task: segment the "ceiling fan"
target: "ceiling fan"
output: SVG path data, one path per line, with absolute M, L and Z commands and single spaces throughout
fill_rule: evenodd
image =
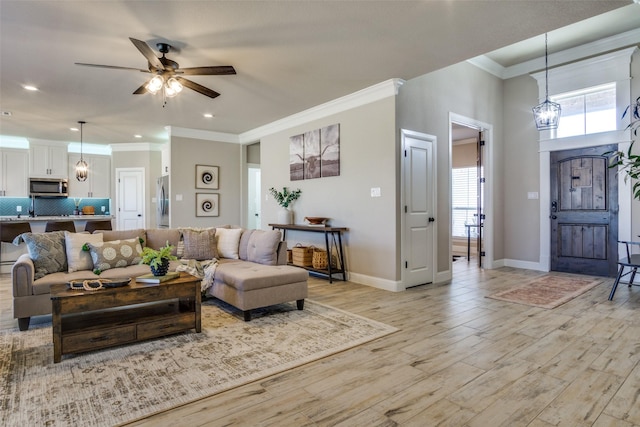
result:
M 164 96 L 169 97 L 174 96 L 181 91 L 184 86 L 211 98 L 215 98 L 220 95 L 219 93 L 183 77 L 183 75 L 230 75 L 237 74 L 233 66 L 208 66 L 200 67 L 180 68 L 178 63 L 164 56 L 171 50 L 172 46 L 167 43 L 157 43 L 156 45 L 162 57 L 158 57 L 147 43 L 130 37 L 129 39 L 148 61 L 148 69 L 141 69 L 128 67 L 105 65 L 82 63 L 76 63 L 76 65 L 105 68 L 137 71 L 156 75 L 154 77 L 134 91 L 133 94 L 156 93 L 161 90 Z

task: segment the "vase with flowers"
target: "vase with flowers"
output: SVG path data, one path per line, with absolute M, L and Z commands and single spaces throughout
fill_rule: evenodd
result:
M 293 214 L 289 207 L 293 201 L 297 200 L 301 195 L 301 189 L 291 190 L 290 191 L 287 187 L 283 187 L 283 191 L 279 191 L 272 187 L 269 191 L 276 201 L 281 206 L 281 210 L 278 213 L 278 224 L 293 224 Z

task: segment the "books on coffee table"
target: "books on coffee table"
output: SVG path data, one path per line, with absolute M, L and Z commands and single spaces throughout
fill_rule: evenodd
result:
M 136 282 L 151 283 L 159 283 L 167 281 L 173 279 L 178 278 L 181 274 L 178 272 L 170 272 L 163 276 L 155 276 L 151 273 L 136 277 Z

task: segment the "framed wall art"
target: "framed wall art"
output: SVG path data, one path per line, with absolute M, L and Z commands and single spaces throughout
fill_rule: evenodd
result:
M 219 194 L 200 193 L 196 193 L 196 217 L 215 217 L 219 216 Z
M 215 190 L 219 189 L 219 170 L 218 166 L 202 165 L 196 165 L 196 183 L 195 187 L 198 189 L 206 189 Z
M 340 124 L 335 124 L 290 137 L 289 163 L 290 179 L 291 181 L 312 179 L 324 177 L 340 176 Z

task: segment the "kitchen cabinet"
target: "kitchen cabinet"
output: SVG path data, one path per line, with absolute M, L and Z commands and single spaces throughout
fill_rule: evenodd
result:
M 69 191 L 69 197 L 75 197 L 110 198 L 111 182 L 111 160 L 110 156 L 91 155 L 83 155 L 83 160 L 88 164 L 88 175 L 86 180 L 82 182 L 78 181 L 75 177 L 75 165 L 80 159 L 80 154 L 69 154 L 68 159 Z
M 0 196 L 15 197 L 28 197 L 29 193 L 28 183 L 29 151 L 25 149 L 6 149 L 0 149 Z
M 68 178 L 67 161 L 67 145 L 56 144 L 52 143 L 30 142 L 30 149 L 29 176 L 41 178 Z

